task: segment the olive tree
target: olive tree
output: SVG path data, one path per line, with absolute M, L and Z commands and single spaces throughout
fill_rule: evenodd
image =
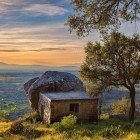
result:
M 81 67 L 80 72 L 80 76 L 81 76 L 83 80 L 85 80 L 91 84 L 92 83 L 95 89 L 99 89 L 94 91 L 101 91 L 106 88 L 111 86 L 120 87 L 124 87 L 128 89 L 131 101 L 131 105 L 130 107 L 129 114 L 130 120 L 134 121 L 135 105 L 135 97 L 136 91 L 135 87 L 140 81 L 140 40 L 139 36 L 128 37 L 122 34 L 113 32 L 106 41 L 102 44 L 97 42 L 94 44 L 90 42 L 91 43 L 88 43 L 86 49 L 85 47 L 86 58 Z
M 76 30 L 77 35 L 80 36 L 86 35 L 93 29 L 98 29 L 103 33 L 109 29 L 114 28 L 114 26 L 116 30 L 116 26 L 120 25 L 122 21 L 131 21 L 129 22 L 137 21 L 139 20 L 140 6 L 140 0 L 72 0 L 72 4 L 74 7 L 74 11 L 75 11 L 70 17 L 69 15 L 67 23 L 69 26 L 71 31 L 74 30 Z

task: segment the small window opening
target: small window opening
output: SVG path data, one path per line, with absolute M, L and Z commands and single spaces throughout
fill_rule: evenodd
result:
M 70 105 L 70 112 L 77 113 L 79 112 L 79 104 L 77 103 L 73 103 L 71 104 Z

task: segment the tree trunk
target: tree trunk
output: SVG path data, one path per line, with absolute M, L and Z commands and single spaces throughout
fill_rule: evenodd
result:
M 134 88 L 130 90 L 130 96 L 131 104 L 129 112 L 129 119 L 130 121 L 134 121 L 135 113 L 135 88 Z

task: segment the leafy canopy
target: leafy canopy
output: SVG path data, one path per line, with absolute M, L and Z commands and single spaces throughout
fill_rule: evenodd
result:
M 133 37 L 127 37 L 122 34 L 113 32 L 109 37 L 110 38 L 103 43 L 105 44 L 103 44 L 97 42 L 94 44 L 90 42 L 85 49 L 86 54 L 86 58 L 85 61 L 81 67 L 80 72 L 80 76 L 91 84 L 92 83 L 94 87 L 94 89 L 97 89 L 97 92 L 105 88 L 110 86 L 114 86 L 118 87 L 119 86 L 123 86 L 130 90 L 138 83 L 140 82 L 140 40 L 139 36 L 134 35 Z
M 113 114 L 127 114 L 129 109 L 129 100 L 126 98 L 124 97 L 120 100 L 119 100 L 112 105 L 111 104 L 111 109 Z
M 116 28 L 116 24 L 117 25 L 121 24 L 121 21 L 130 21 L 139 20 L 140 6 L 140 1 L 138 0 L 73 0 L 72 3 L 74 7 L 75 11 L 73 15 L 69 16 L 67 23 L 69 26 L 71 31 L 75 29 L 78 36 L 82 36 L 86 35 L 93 29 L 99 29 L 102 33 L 107 30 L 114 27 Z

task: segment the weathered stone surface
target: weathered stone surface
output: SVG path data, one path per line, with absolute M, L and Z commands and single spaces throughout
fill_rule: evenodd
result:
M 82 122 L 84 123 L 97 121 L 98 119 L 98 110 L 97 108 L 98 104 L 98 100 L 97 98 L 87 99 L 80 99 L 62 100 L 51 100 L 51 103 L 49 99 L 50 98 L 44 98 L 44 94 L 40 94 L 39 103 L 39 113 L 42 118 L 49 123 L 56 122 L 54 121 L 59 121 L 65 116 L 70 115 L 68 114 L 72 114 L 76 116 L 77 116 L 78 122 Z M 79 108 L 77 113 L 71 112 L 70 109 L 70 104 L 74 104 L 72 103 L 77 103 Z M 44 111 L 42 114 L 42 106 L 43 104 Z
M 63 72 L 51 71 L 47 71 L 42 76 L 29 80 L 26 84 L 25 82 L 24 88 L 29 97 L 31 104 L 32 107 L 36 110 L 38 110 L 38 107 L 39 95 L 42 91 L 42 93 L 47 92 L 57 92 L 61 91 L 65 92 L 70 91 L 83 91 L 85 90 L 83 86 L 83 84 L 79 78 L 78 78 L 74 75 L 69 73 Z
M 28 91 L 31 86 L 35 81 L 39 79 L 39 77 L 36 77 L 30 80 L 24 84 L 24 89 L 26 93 L 27 95 L 28 93 Z

